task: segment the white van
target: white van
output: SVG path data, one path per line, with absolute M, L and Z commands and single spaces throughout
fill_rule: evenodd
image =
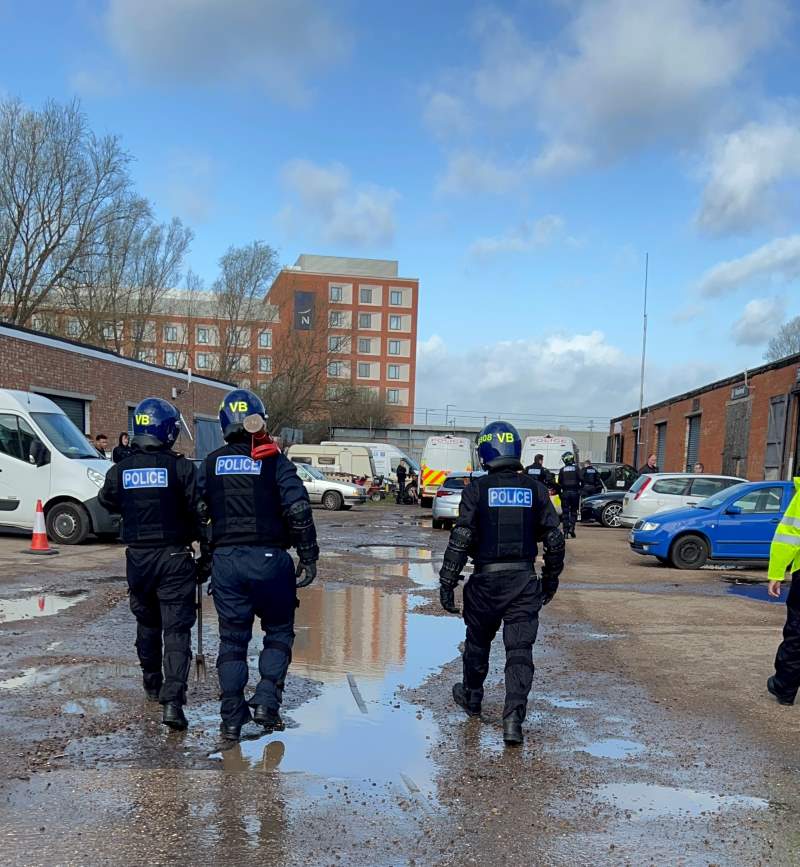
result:
M 423 451 L 418 484 L 420 505 L 430 506 L 437 491 L 444 481 L 449 472 L 472 472 L 477 465 L 477 457 L 474 444 L 467 438 L 450 435 L 429 436 Z
M 396 469 L 401 462 L 405 462 L 408 467 L 419 472 L 419 465 L 404 452 L 400 449 L 393 445 L 382 443 L 334 441 L 323 441 L 320 445 L 347 446 L 365 446 L 371 451 L 377 474 L 393 481 L 397 481 Z
M 48 536 L 52 542 L 65 545 L 81 543 L 91 531 L 97 535 L 116 534 L 119 529 L 119 516 L 111 515 L 98 503 L 97 496 L 112 462 L 101 458 L 83 434 L 55 403 L 45 397 L 28 392 L 0 389 L 0 526 L 32 531 L 37 500 L 42 500 Z
M 524 440 L 521 461 L 523 466 L 527 467 L 533 464 L 535 455 L 540 454 L 544 455 L 543 466 L 552 472 L 557 473 L 563 465 L 561 457 L 565 451 L 571 451 L 575 456 L 575 464 L 579 464 L 580 459 L 577 444 L 571 437 L 547 435 L 540 436 L 529 436 Z
M 293 444 L 286 453 L 291 461 L 298 464 L 307 464 L 320 470 L 331 477 L 340 476 L 373 479 L 377 474 L 375 465 L 370 450 L 364 445 L 353 446 L 331 445 L 315 445 Z

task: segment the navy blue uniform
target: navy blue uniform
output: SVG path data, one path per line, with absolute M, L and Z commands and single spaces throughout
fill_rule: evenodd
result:
M 553 486 L 553 474 L 545 467 L 543 465 L 534 463 L 526 467 L 525 471 L 530 477 L 549 488 Z
M 599 472 L 593 465 L 584 467 L 582 474 L 581 494 L 585 497 L 591 496 L 602 492 L 603 488 L 603 483 Z
M 252 719 L 249 706 L 263 706 L 278 712 L 294 641 L 294 619 L 297 602 L 294 564 L 286 550 L 294 544 L 302 558 L 316 561 L 318 552 L 308 496 L 294 466 L 282 453 L 255 462 L 250 455 L 250 437 L 244 442 L 230 442 L 207 456 L 200 470 L 200 495 L 207 505 L 213 554 L 211 590 L 219 619 L 220 644 L 217 665 L 221 691 L 221 714 L 223 723 L 240 726 Z M 264 637 L 259 660 L 260 680 L 249 702 L 243 697 L 248 678 L 247 652 L 256 615 L 260 619 Z M 294 511 L 308 515 L 303 530 L 298 534 L 290 517 Z
M 122 541 L 128 545 L 126 556 L 130 606 L 137 622 L 136 648 L 142 670 L 145 691 L 157 696 L 162 704 L 174 703 L 185 704 L 187 682 L 191 658 L 190 639 L 196 616 L 195 598 L 196 572 L 191 543 L 201 538 L 195 468 L 191 462 L 165 447 L 141 441 L 134 437 L 130 454 L 110 468 L 98 497 L 100 503 L 111 512 L 122 514 Z
M 580 501 L 582 478 L 580 470 L 573 464 L 567 464 L 560 469 L 558 474 L 557 483 L 560 495 L 562 510 L 562 519 L 564 535 L 574 534 Z

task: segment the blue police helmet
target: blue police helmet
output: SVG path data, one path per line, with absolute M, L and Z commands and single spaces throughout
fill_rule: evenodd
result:
M 258 414 L 266 420 L 268 416 L 262 400 L 254 393 L 246 389 L 235 389 L 226 396 L 220 405 L 219 412 L 219 419 L 223 435 L 226 440 L 244 430 L 243 423 L 246 417 L 253 414 Z
M 134 410 L 133 431 L 135 437 L 150 437 L 165 446 L 171 447 L 178 438 L 180 431 L 180 413 L 174 406 L 167 401 L 160 398 L 150 397 L 140 402 Z
M 489 424 L 482 430 L 478 438 L 478 452 L 481 463 L 484 468 L 495 468 L 507 465 L 519 464 L 522 451 L 522 441 L 516 428 L 509 423 L 502 421 L 497 421 Z
M 561 455 L 562 462 L 566 465 L 570 465 L 574 463 L 575 457 L 573 451 L 566 451 Z

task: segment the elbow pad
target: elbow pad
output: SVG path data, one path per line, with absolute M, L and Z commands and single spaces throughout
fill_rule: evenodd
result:
M 558 578 L 563 570 L 565 551 L 565 544 L 564 537 L 560 529 L 555 528 L 548 532 L 543 541 L 544 551 L 543 558 L 544 562 L 543 573 L 543 578 L 545 582 L 555 582 L 557 587 Z
M 308 502 L 300 501 L 293 504 L 287 511 L 287 518 L 292 542 L 302 563 L 308 563 L 315 562 L 319 557 L 319 548 L 317 544 L 316 533 L 311 508 Z
M 455 586 L 458 582 L 462 571 L 467 562 L 469 550 L 473 540 L 473 533 L 468 527 L 456 526 L 451 533 L 448 545 L 444 555 L 444 561 L 439 574 L 441 582 L 447 586 Z

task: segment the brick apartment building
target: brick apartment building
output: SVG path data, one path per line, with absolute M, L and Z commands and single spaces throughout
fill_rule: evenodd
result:
M 697 460 L 703 463 L 706 471 L 740 476 L 753 480 L 787 479 L 798 472 L 798 455 L 800 451 L 800 355 L 794 355 L 724 379 L 647 407 L 642 418 L 641 447 L 637 449 L 638 410 L 611 420 L 606 458 L 641 466 L 649 453 L 656 453 L 658 466 L 665 472 L 687 472 Z
M 279 271 L 263 303 L 238 315 L 234 323 L 223 318 L 209 293 L 172 292 L 162 298 L 145 318 L 99 323 L 99 338 L 105 346 L 137 360 L 177 370 L 190 368 L 198 374 L 235 380 L 238 385 L 258 390 L 270 381 L 282 342 L 291 340 L 293 333 L 312 332 L 326 345 L 326 375 L 328 395 L 345 386 L 357 388 L 383 400 L 398 424 L 413 421 L 419 280 L 399 277 L 397 261 L 301 255 L 294 264 Z M 87 329 L 80 310 L 51 309 L 39 311 L 30 322 L 34 329 L 62 334 L 71 339 L 80 339 Z

